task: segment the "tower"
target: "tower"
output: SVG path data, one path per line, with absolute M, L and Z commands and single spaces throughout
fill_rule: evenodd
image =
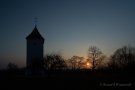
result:
M 26 37 L 26 41 L 27 45 L 26 43 L 27 48 L 25 49 L 27 49 L 26 52 L 27 52 L 26 57 L 27 57 L 26 64 L 27 69 L 26 72 L 27 75 L 38 75 L 42 73 L 42 65 L 43 57 L 44 39 L 39 32 L 35 24 L 35 27 L 31 33 Z

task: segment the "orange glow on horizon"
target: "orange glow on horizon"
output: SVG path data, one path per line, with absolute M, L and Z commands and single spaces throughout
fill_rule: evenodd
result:
M 87 62 L 86 65 L 89 66 L 91 64 Z
M 88 62 L 86 62 L 86 68 L 91 69 L 92 68 L 92 64 Z

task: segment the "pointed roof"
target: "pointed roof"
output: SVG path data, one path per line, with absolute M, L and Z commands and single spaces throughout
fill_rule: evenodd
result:
M 39 32 L 35 24 L 35 27 L 31 33 L 25 38 L 28 39 L 39 39 L 44 40 L 44 39 Z

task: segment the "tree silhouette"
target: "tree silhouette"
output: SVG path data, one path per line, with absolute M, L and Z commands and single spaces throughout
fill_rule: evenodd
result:
M 18 67 L 15 63 L 9 62 L 7 66 L 7 76 L 12 76 L 20 74 L 19 73 L 19 68 Z
M 44 63 L 43 61 L 45 69 L 48 70 L 61 69 L 65 69 L 67 66 L 64 59 L 62 58 L 63 57 L 58 54 L 49 54 L 51 55 L 46 55 L 44 58 Z
M 90 46 L 88 50 L 88 61 L 89 59 L 92 63 L 92 69 L 93 71 L 96 67 L 97 69 L 97 66 L 101 64 L 101 63 L 105 57 L 106 56 L 103 56 L 101 51 L 98 47 L 94 46 Z
M 70 58 L 72 59 L 68 59 L 70 64 L 71 64 L 71 68 L 74 69 L 80 69 L 81 68 L 83 63 L 84 57 L 74 56 L 72 57 Z
M 10 62 L 9 64 L 8 62 L 7 69 L 10 70 L 14 70 L 18 69 L 18 66 L 15 64 Z
M 130 46 L 124 46 L 121 48 L 117 49 L 111 57 L 111 59 L 109 63 L 109 67 L 114 68 L 120 68 L 129 67 L 133 67 L 135 64 L 135 48 L 134 48 Z

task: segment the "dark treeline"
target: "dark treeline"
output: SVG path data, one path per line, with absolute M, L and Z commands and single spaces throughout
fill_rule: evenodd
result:
M 36 83 L 42 85 L 41 87 L 45 86 L 50 89 L 50 88 L 55 89 L 55 87 L 49 87 L 51 86 L 55 86 L 58 88 L 66 89 L 64 88 L 67 87 L 68 87 L 76 89 L 78 88 L 83 90 L 87 88 L 91 88 L 88 86 L 95 87 L 99 86 L 100 88 L 102 87 L 101 84 L 108 83 L 119 83 L 130 84 L 130 86 L 134 86 L 134 82 L 135 82 L 134 78 L 135 74 L 134 75 L 135 67 L 135 48 L 130 46 L 124 46 L 120 48 L 118 48 L 108 59 L 99 48 L 95 46 L 90 46 L 88 49 L 88 58 L 86 59 L 83 57 L 78 56 L 74 56 L 67 60 L 64 59 L 61 55 L 57 54 L 48 54 L 45 56 L 41 67 L 44 71 L 45 72 L 41 75 L 35 76 L 27 76 L 25 70 L 26 72 L 26 68 L 18 68 L 18 66 L 17 65 L 13 63 L 9 63 L 6 69 L 0 70 L 0 80 L 8 82 L 9 85 L 13 85 L 15 83 L 9 83 L 10 80 L 10 82 L 14 80 L 17 82 L 15 84 L 19 82 L 24 82 L 20 84 L 23 84 L 27 86 L 28 82 L 32 83 L 31 88 Z M 33 82 L 33 78 L 37 80 L 37 77 L 39 81 Z M 90 66 L 86 63 L 91 63 L 91 65 Z M 78 84 L 77 86 L 74 84 Z
M 56 71 L 54 70 L 61 71 L 84 71 L 82 70 L 86 71 L 87 70 L 91 72 L 98 71 L 98 70 L 102 71 L 107 70 L 112 72 L 113 71 L 134 71 L 135 67 L 135 48 L 130 46 L 124 46 L 120 48 L 119 48 L 108 58 L 106 58 L 106 57 L 103 53 L 98 47 L 94 46 L 90 46 L 88 49 L 88 56 L 86 60 L 84 57 L 76 56 L 76 55 L 71 57 L 71 58 L 67 60 L 63 58 L 60 54 L 47 54 L 44 58 L 42 63 L 40 67 L 43 68 L 44 71 Z M 19 70 L 24 72 L 26 68 L 17 68 L 19 67 L 15 64 L 10 62 L 7 66 L 7 68 L 2 70 L 0 70 L 0 73 L 5 72 L 14 72 L 14 73 Z M 34 63 L 34 67 L 36 68 L 36 66 Z M 87 64 L 88 63 L 90 64 Z

